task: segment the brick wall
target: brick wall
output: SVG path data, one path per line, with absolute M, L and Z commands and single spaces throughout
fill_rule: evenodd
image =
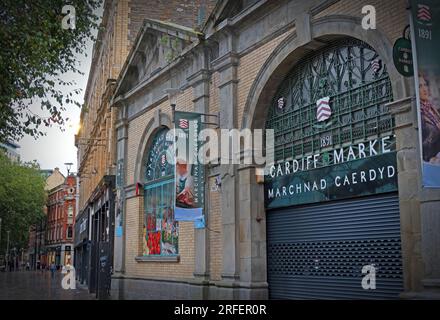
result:
M 288 35 L 292 33 L 291 29 L 259 47 L 255 50 L 250 52 L 241 58 L 238 70 L 238 77 L 239 81 L 238 86 L 238 109 L 237 114 L 238 124 L 241 125 L 245 106 L 249 93 L 251 87 L 258 73 L 265 62 L 273 51 Z
M 126 205 L 126 227 L 128 231 L 126 234 L 126 270 L 125 275 L 131 277 L 149 278 L 152 279 L 156 278 L 159 279 L 164 278 L 168 279 L 193 278 L 194 266 L 194 227 L 192 222 L 179 222 L 179 248 L 180 262 L 139 262 L 135 261 L 135 257 L 139 255 L 139 251 L 141 243 L 139 234 L 141 231 L 141 227 L 140 223 L 143 216 L 143 197 L 127 198 Z
M 397 38 L 402 36 L 403 29 L 408 23 L 408 13 L 406 9 L 407 4 L 407 0 L 394 0 L 390 1 L 376 0 L 371 0 L 367 1 L 363 0 L 340 0 L 333 5 L 319 13 L 314 17 L 315 19 L 330 15 L 348 15 L 361 18 L 364 16 L 361 12 L 363 6 L 367 5 L 371 5 L 376 8 L 377 26 L 378 29 L 383 31 L 388 37 L 393 44 Z
M 144 19 L 147 18 L 169 22 L 195 29 L 204 22 L 215 5 L 216 0 L 130 0 L 129 27 L 129 40 L 132 44 L 136 37 L 138 31 L 142 25 Z M 204 19 L 199 19 L 199 17 L 201 10 L 205 12 Z
M 215 177 L 211 177 L 208 181 L 206 188 L 208 188 L 207 192 L 209 192 L 208 212 L 209 252 L 209 269 L 210 279 L 215 281 L 217 280 L 221 280 L 221 275 L 223 267 L 223 246 L 222 239 L 223 241 L 222 230 L 222 220 L 220 206 L 220 189 L 216 191 L 211 190 L 211 187 L 215 186 Z

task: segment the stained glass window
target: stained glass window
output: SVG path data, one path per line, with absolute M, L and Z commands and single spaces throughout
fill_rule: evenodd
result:
M 145 169 L 144 200 L 144 207 L 145 213 L 143 231 L 143 255 L 173 255 L 178 254 L 178 224 L 174 219 L 174 208 L 173 204 L 174 194 L 174 167 L 169 161 L 172 154 L 172 144 L 173 138 L 168 129 L 161 129 L 156 135 L 150 147 L 146 158 Z

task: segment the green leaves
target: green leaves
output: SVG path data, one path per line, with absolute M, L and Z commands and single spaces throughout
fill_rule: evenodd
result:
M 2 220 L 2 236 L 0 246 L 0 252 L 3 252 L 6 245 L 5 231 L 10 229 L 10 247 L 15 246 L 19 248 L 27 246 L 29 227 L 44 216 L 44 207 L 46 199 L 46 195 L 44 190 L 45 182 L 39 171 L 38 164 L 34 162 L 24 164 L 12 163 L 0 150 L 0 217 Z
M 93 38 L 93 30 L 97 28 L 99 19 L 96 14 L 96 10 L 101 4 L 102 0 L 32 0 L 2 0 L 0 4 L 0 75 L 0 142 L 9 139 L 18 141 L 25 133 L 37 137 L 42 135 L 41 126 L 47 125 L 43 118 L 37 119 L 28 119 L 39 116 L 30 113 L 31 98 L 40 102 L 42 110 L 49 114 L 49 118 L 56 117 L 58 125 L 64 123 L 62 113 L 54 110 L 64 111 L 68 107 L 77 107 L 78 103 L 69 93 L 66 87 L 77 94 L 78 89 L 73 82 L 66 81 L 62 78 L 68 72 L 79 73 L 77 55 L 85 53 L 87 40 Z M 60 24 L 63 17 L 62 9 L 67 3 L 74 6 L 76 11 L 76 30 L 64 30 Z M 68 94 L 70 99 L 65 99 Z

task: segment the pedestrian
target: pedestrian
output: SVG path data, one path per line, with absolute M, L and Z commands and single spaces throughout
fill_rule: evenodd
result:
M 28 261 L 26 264 L 26 271 L 29 271 L 30 269 L 30 265 Z
M 51 277 L 54 278 L 55 274 L 56 266 L 54 262 L 52 262 L 51 266 L 50 264 Z

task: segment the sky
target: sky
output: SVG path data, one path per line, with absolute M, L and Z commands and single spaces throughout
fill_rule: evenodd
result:
M 40 165 L 41 169 L 53 169 L 57 166 L 63 174 L 67 175 L 67 169 L 64 163 L 73 163 L 69 172 L 77 172 L 77 149 L 74 144 L 74 136 L 78 129 L 80 117 L 80 108 L 76 106 L 72 105 L 63 113 L 64 118 L 70 118 L 66 123 L 64 132 L 61 131 L 59 127 L 54 127 L 46 128 L 43 124 L 42 128 L 46 135 L 35 140 L 33 137 L 27 136 L 17 142 L 20 146 L 19 152 L 21 160 L 24 162 L 36 160 Z M 77 58 L 79 65 L 78 69 L 84 73 L 84 75 L 69 73 L 65 74 L 64 79 L 67 81 L 72 80 L 76 82 L 75 86 L 63 89 L 65 94 L 76 88 L 82 88 L 81 93 L 76 98 L 77 102 L 83 103 L 85 91 L 87 84 L 91 61 L 92 56 L 93 42 L 89 41 L 86 52 L 87 56 L 77 54 Z M 41 114 L 40 105 L 34 104 L 30 109 L 33 113 Z M 97 14 L 102 16 L 102 7 Z

